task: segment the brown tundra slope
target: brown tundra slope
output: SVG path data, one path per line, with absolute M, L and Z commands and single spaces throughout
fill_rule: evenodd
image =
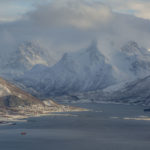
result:
M 61 105 L 56 103 L 52 100 L 40 101 L 42 100 L 38 99 L 24 91 L 7 81 L 2 78 L 0 78 L 0 117 L 8 116 L 6 117 L 15 116 L 21 116 L 25 117 L 28 116 L 32 116 L 44 114 L 47 114 L 51 112 L 57 112 L 74 111 L 84 111 L 85 109 Z

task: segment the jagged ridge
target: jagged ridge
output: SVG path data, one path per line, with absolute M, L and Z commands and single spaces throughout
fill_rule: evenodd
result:
M 19 79 L 17 81 L 21 82 L 28 87 L 32 87 L 38 91 L 39 92 L 46 96 L 61 95 L 73 92 L 94 90 L 104 88 L 116 82 L 113 76 L 113 72 L 112 67 L 108 64 L 107 63 L 103 54 L 98 50 L 97 45 L 96 46 L 95 43 L 86 49 L 77 52 L 69 53 L 64 54 L 64 55 L 61 60 L 52 67 L 37 66 L 35 67 L 30 71 L 26 73 Z M 36 73 L 41 70 L 40 75 Z

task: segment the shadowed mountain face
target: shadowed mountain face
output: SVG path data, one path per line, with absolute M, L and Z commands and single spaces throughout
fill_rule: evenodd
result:
M 140 75 L 139 76 L 143 74 L 144 76 L 144 73 L 146 77 L 147 74 L 150 74 L 150 52 L 148 52 L 148 50 L 144 48 L 140 47 L 139 46 L 136 42 L 131 42 L 131 41 L 129 42 L 121 48 L 122 52 L 123 55 L 126 61 L 128 61 L 129 66 L 129 70 L 136 76 L 136 75 Z
M 105 57 L 103 55 L 98 49 L 96 44 L 92 44 L 91 46 L 86 49 L 71 53 L 66 53 L 59 62 L 52 67 L 47 67 L 40 65 L 35 66 L 32 70 L 24 74 L 25 75 L 21 77 L 17 80 L 25 85 L 25 86 L 30 87 L 41 93 L 45 96 L 63 95 L 72 92 L 79 92 L 92 90 L 101 89 L 106 87 L 116 82 L 113 76 L 113 70 L 111 66 L 112 65 L 107 64 Z
M 140 104 L 150 106 L 150 76 L 148 76 L 142 79 L 139 79 L 135 81 L 124 84 L 125 85 L 121 87 L 113 90 L 112 91 L 106 90 L 102 90 L 89 92 L 74 94 L 66 96 L 60 97 L 59 97 L 54 98 L 58 101 L 62 100 L 67 101 L 72 101 L 76 102 L 81 100 L 83 102 L 82 100 L 85 100 L 85 102 L 100 102 L 100 101 L 107 102 L 115 102 L 133 104 Z M 111 88 L 115 88 L 114 86 Z
M 122 88 L 113 93 L 111 93 L 112 97 L 112 100 L 116 101 L 125 102 L 141 104 L 150 105 L 150 76 L 148 76 L 142 79 L 137 80 L 133 82 L 126 84 L 125 87 Z

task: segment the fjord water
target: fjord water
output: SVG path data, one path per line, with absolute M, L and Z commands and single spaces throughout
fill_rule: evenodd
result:
M 27 122 L 22 122 L 15 124 L 17 125 L 0 126 L 0 150 L 150 150 L 150 121 L 136 120 L 127 120 L 124 118 L 137 118 L 140 116 L 145 116 L 150 117 L 150 114 L 143 112 L 144 106 L 135 106 L 116 104 L 83 104 L 78 106 L 80 106 L 92 109 L 93 111 L 86 112 L 64 113 L 60 115 L 56 115 L 37 118 L 29 118 Z M 20 135 L 21 131 L 27 133 L 26 135 Z

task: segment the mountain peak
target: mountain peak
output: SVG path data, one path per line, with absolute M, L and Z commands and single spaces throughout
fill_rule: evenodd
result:
M 133 47 L 139 47 L 137 43 L 134 41 L 128 41 L 126 45 Z
M 67 53 L 64 54 L 60 62 L 68 65 L 69 64 L 74 63 L 72 64 L 76 65 L 74 64 L 79 65 L 79 63 L 86 65 L 89 64 L 98 63 L 102 63 L 102 65 L 105 61 L 105 57 L 99 50 L 97 46 L 97 42 L 95 41 L 93 41 L 87 48 L 83 49 L 82 49 L 78 51 Z
M 128 56 L 129 56 L 144 57 L 145 57 L 145 58 L 150 56 L 150 54 L 147 49 L 140 46 L 135 42 L 134 41 L 130 41 L 126 43 L 121 49 L 122 52 Z
M 49 51 L 43 47 L 42 46 L 39 41 L 28 41 L 21 43 L 16 50 L 11 53 L 7 62 L 4 62 L 2 71 L 1 76 L 3 76 L 5 75 L 9 77 L 14 76 L 18 76 L 31 69 L 36 65 L 39 64 L 47 66 L 49 66 L 53 65 L 53 62 L 55 62 L 55 57 L 53 57 L 51 56 Z
M 95 52 L 100 51 L 98 49 L 98 45 L 97 41 L 92 41 L 88 48 L 87 49 L 88 52 Z
M 24 85 L 34 88 L 37 91 L 44 95 L 50 96 L 61 95 L 68 93 L 75 92 L 89 91 L 90 90 L 100 89 L 109 85 L 114 84 L 115 80 L 113 76 L 113 71 L 111 65 L 107 64 L 105 60 L 105 58 L 97 48 L 97 44 L 92 42 L 89 47 L 75 52 L 65 53 L 59 62 L 57 63 L 52 67 L 45 68 L 42 74 L 38 75 L 34 73 L 28 72 L 23 77 L 19 79 Z M 36 81 L 38 86 L 34 87 Z M 40 72 L 40 69 L 37 70 Z
M 127 42 L 122 48 L 121 47 L 122 52 L 129 56 L 142 56 L 147 50 L 139 46 L 136 42 L 132 41 Z
M 27 41 L 23 43 L 19 46 L 18 50 L 23 56 L 24 53 L 28 53 L 28 55 L 35 55 L 35 53 L 39 55 L 44 55 L 44 53 L 45 49 L 41 46 L 40 42 L 36 41 Z
M 89 54 L 91 57 L 96 57 L 96 58 L 100 56 L 100 57 L 104 57 L 102 53 L 100 52 L 98 48 L 98 44 L 97 41 L 93 41 L 87 48 L 86 50 L 85 48 L 85 53 Z

